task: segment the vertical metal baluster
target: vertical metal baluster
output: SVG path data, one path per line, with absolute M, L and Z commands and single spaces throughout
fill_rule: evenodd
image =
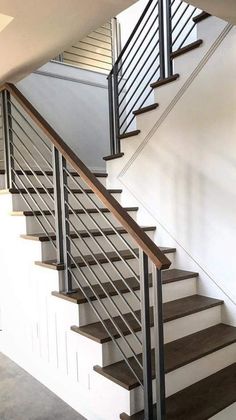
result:
M 165 45 L 164 26 L 164 8 L 163 1 L 165 0 L 159 0 L 158 4 L 159 24 L 159 46 L 160 66 L 160 79 L 164 79 L 165 77 Z
M 140 264 L 140 282 L 141 304 L 141 312 L 142 332 L 143 354 L 143 373 L 144 395 L 144 408 L 145 420 L 154 420 L 153 411 L 153 398 L 152 375 L 151 345 L 150 311 L 149 283 L 148 262 L 148 257 L 140 248 L 139 252 Z
M 120 153 L 120 131 L 119 126 L 120 122 L 119 115 L 119 99 L 118 80 L 118 65 L 116 62 L 113 68 L 113 76 L 114 96 L 114 107 L 115 127 L 115 137 L 116 135 L 115 142 L 115 153 Z
M 108 77 L 108 89 L 109 109 L 109 115 L 110 135 L 110 153 L 111 155 L 115 154 L 115 139 L 114 134 L 115 136 L 114 129 L 114 112 L 113 93 L 113 76 L 112 72 L 111 72 Z
M 53 146 L 52 154 L 53 162 L 53 176 L 54 196 L 54 200 L 55 222 L 56 238 L 57 260 L 57 264 L 64 264 L 64 252 L 63 231 L 62 224 L 63 226 L 62 217 L 62 213 L 61 190 L 62 189 L 61 182 L 61 167 L 60 163 L 61 157 L 59 151 Z
M 156 388 L 156 409 L 157 413 L 156 418 L 158 420 L 164 420 L 166 412 L 165 401 L 165 377 L 164 354 L 164 343 L 163 320 L 163 310 L 162 287 L 162 272 L 156 268 L 154 264 L 152 264 L 152 275 L 154 298 L 154 318 L 155 356 L 155 366 Z
M 2 93 L 2 114 L 3 124 L 4 146 L 4 158 L 6 182 L 6 188 L 12 188 L 13 184 L 15 180 L 14 169 L 13 146 L 13 138 L 12 127 L 11 110 L 10 97 L 10 93 L 5 90 Z
M 67 166 L 65 158 L 61 156 L 61 172 L 60 170 L 61 178 L 61 187 L 62 185 L 61 191 L 62 213 L 62 218 L 63 240 L 64 257 L 65 275 L 65 285 L 64 289 L 68 294 L 73 293 L 73 289 L 72 276 L 70 271 L 71 267 L 71 252 L 70 229 L 69 218 L 70 216 L 68 204 L 69 200 L 68 188 L 67 190 L 68 177 L 66 172 Z
M 173 73 L 173 64 L 171 59 L 172 47 L 172 17 L 171 4 L 171 0 L 166 0 L 166 44 L 167 64 L 167 73 L 168 71 L 167 77 L 170 77 Z

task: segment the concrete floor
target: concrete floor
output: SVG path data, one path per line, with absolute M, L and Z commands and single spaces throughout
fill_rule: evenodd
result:
M 0 352 L 0 420 L 86 420 L 35 379 L 2 354 Z

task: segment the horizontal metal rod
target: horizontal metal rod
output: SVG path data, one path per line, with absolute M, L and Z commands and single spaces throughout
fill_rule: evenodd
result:
M 135 70 L 137 69 L 137 64 L 141 63 L 141 61 L 143 57 L 148 50 L 145 50 L 140 57 L 138 55 L 138 59 L 134 65 L 133 69 L 130 71 L 132 71 L 127 78 L 119 91 L 119 94 L 120 96 L 124 88 L 128 82 L 131 78 L 134 73 L 134 82 L 136 81 L 136 77 L 140 74 L 147 62 L 155 50 L 156 50 L 159 43 L 159 38 L 149 53 L 144 62 L 139 70 L 140 71 L 136 74 Z M 159 31 L 159 26 L 156 31 L 154 33 L 152 37 L 148 46 L 150 45 L 154 38 L 158 33 Z M 126 96 L 128 91 L 130 90 L 131 86 L 129 86 L 129 88 L 126 92 L 124 96 Z M 159 55 L 159 50 L 157 53 L 157 58 Z M 136 55 L 137 57 L 137 53 L 136 51 Z M 123 73 L 122 78 L 124 75 Z M 122 103 L 121 101 L 120 105 Z
M 188 38 L 191 33 L 196 25 L 195 23 L 194 23 L 184 38 L 179 46 L 179 49 L 183 47 L 181 46 L 183 46 L 185 42 Z
M 38 195 L 38 196 L 46 207 L 47 207 L 50 214 L 53 218 L 55 221 L 55 218 L 51 210 L 41 196 L 36 189 L 36 195 Z M 55 227 L 51 224 L 44 214 L 41 216 L 43 216 L 52 230 L 53 231 L 55 231 Z M 32 182 L 26 174 L 25 177 L 31 185 L 34 190 L 35 190 L 35 187 Z M 17 160 L 15 156 L 15 154 L 13 157 L 16 162 L 18 166 L 18 167 L 22 169 L 21 165 L 20 164 Z M 18 179 L 22 181 L 22 185 L 25 185 L 21 177 L 16 173 Z M 18 172 L 15 170 L 14 168 L 14 172 Z M 40 210 L 39 204 L 38 207 Z M 27 187 L 25 187 L 26 189 L 27 191 Z M 33 196 L 32 199 L 33 201 Z M 29 194 L 28 192 L 27 194 Z
M 125 71 L 122 72 L 122 78 L 123 78 L 127 71 L 134 58 L 136 57 L 136 53 L 133 54 L 132 58 L 130 58 L 130 53 L 133 51 L 134 47 L 134 46 L 139 38 L 137 38 L 131 49 L 126 57 L 121 63 L 120 67 L 118 69 L 118 74 L 120 73 L 122 68 L 124 68 L 124 66 L 128 58 L 129 58 L 129 62 L 127 66 L 125 67 Z M 148 34 L 149 35 L 151 31 L 151 30 L 156 22 L 158 21 L 158 13 L 157 15 L 154 19 L 146 35 L 145 34 L 141 40 L 141 43 L 138 44 L 134 51 L 139 51 L 143 45 L 146 40 Z M 145 28 L 145 25 L 142 29 L 142 30 L 139 35 L 140 36 L 142 32 Z M 118 85 L 120 82 L 119 80 Z M 154 7 L 153 11 L 155 9 Z
M 33 209 L 29 203 L 26 198 L 27 196 L 30 197 L 30 198 L 38 209 L 41 210 L 37 203 L 32 196 L 33 195 L 26 195 L 26 196 L 19 191 L 20 195 L 23 200 L 31 210 L 34 214 L 35 213 Z M 44 234 L 48 236 L 49 240 L 55 249 L 56 249 L 56 245 L 55 244 L 48 235 L 47 229 L 45 227 L 37 215 L 34 216 L 36 217 L 38 222 L 43 230 Z M 15 170 L 13 169 L 14 172 L 16 177 L 17 177 L 24 188 L 25 188 L 25 185 L 20 178 Z M 48 220 L 43 216 L 46 220 L 47 223 L 48 221 Z M 15 187 L 16 188 L 17 188 L 16 184 Z
M 15 102 L 10 101 L 9 102 L 13 107 L 16 111 L 22 118 L 27 124 L 35 133 L 40 139 L 48 150 L 50 152 L 52 151 L 48 144 L 45 141 L 40 135 L 37 131 L 33 126 L 33 125 L 29 123 L 29 121 L 16 106 L 14 103 Z
M 93 239 L 96 244 L 100 250 L 104 257 L 111 266 L 113 270 L 117 272 L 117 273 L 121 278 L 122 282 L 123 281 L 127 288 L 133 296 L 137 298 L 138 302 L 139 303 L 140 303 L 140 299 L 138 295 L 130 287 L 127 283 L 126 280 L 120 271 L 112 262 L 107 256 L 106 252 L 104 250 L 98 241 L 93 237 L 88 229 L 86 229 L 87 232 L 90 238 Z M 102 263 L 101 265 L 99 261 L 97 258 L 89 245 L 84 241 L 82 236 L 78 234 L 83 241 L 88 249 L 92 254 L 95 261 L 109 281 L 123 300 L 131 312 L 133 312 L 133 310 L 131 306 L 124 296 L 118 290 L 113 282 L 113 280 L 105 269 Z M 76 232 L 76 229 L 74 225 L 70 220 L 68 220 L 69 224 L 70 224 Z M 136 316 L 137 315 L 133 315 L 138 323 L 140 323 L 140 322 Z M 83 227 L 85 224 L 80 220 L 83 224 Z M 73 241 L 74 246 L 76 246 Z M 73 209 L 70 210 L 73 212 Z
M 116 66 L 121 60 L 121 59 L 129 46 L 134 36 L 143 20 L 146 15 L 147 12 L 151 5 L 153 1 L 154 0 L 149 0 L 149 1 L 146 6 L 132 32 L 126 43 L 118 57 L 115 63 Z
M 120 253 L 116 248 L 112 242 L 104 233 L 98 224 L 93 218 L 93 222 L 99 230 L 102 235 L 113 249 L 116 253 L 118 257 L 125 265 L 135 278 L 139 281 L 138 278 L 137 274 L 135 272 L 130 266 Z M 74 197 L 76 200 L 84 210 L 89 217 L 91 218 L 91 216 L 87 211 L 85 207 L 77 198 L 78 197 Z M 113 269 L 116 270 L 119 275 L 122 276 L 121 272 L 118 269 L 116 265 L 113 265 Z M 133 293 L 136 298 L 139 299 L 135 292 L 130 289 L 130 292 Z M 108 259 L 108 258 L 104 250 L 103 249 L 104 257 Z M 69 206 L 71 211 L 73 211 L 73 209 L 68 203 L 67 205 Z M 80 222 L 86 227 L 85 225 L 79 217 Z M 75 214 L 75 215 L 78 219 L 78 215 Z M 136 257 L 137 259 L 137 255 L 135 253 Z
M 145 66 L 150 58 L 151 58 L 153 52 L 156 48 L 159 43 L 159 39 L 158 41 L 154 46 L 150 52 L 144 63 L 142 64 L 141 69 L 139 69 L 138 73 L 134 73 L 134 77 L 133 82 L 126 91 L 120 103 L 119 102 L 119 106 L 120 108 L 122 104 L 126 98 L 126 97 L 133 86 L 133 85 L 136 81 L 136 85 L 138 86 L 131 96 L 131 100 L 135 94 L 137 90 L 141 85 L 143 81 L 147 75 L 155 61 L 158 60 L 159 56 L 159 51 L 158 53 L 154 58 L 154 59 L 148 69 L 145 73 L 141 80 L 142 81 L 138 80 L 138 77 L 143 69 L 145 70 Z M 125 107 L 120 115 L 120 116 L 123 114 Z M 129 102 L 129 100 L 126 105 L 127 106 Z
M 48 170 L 43 170 L 36 160 L 31 152 L 20 137 L 13 128 L 10 128 L 13 134 L 17 137 L 19 141 L 22 145 L 29 155 L 30 157 L 39 169 L 40 171 L 45 177 L 52 186 L 53 186 L 52 180 L 49 177 L 46 172 Z M 30 169 L 36 176 L 37 174 L 36 170 Z M 40 181 L 39 181 L 40 183 L 42 182 Z
M 132 329 L 128 323 L 117 305 L 114 300 L 116 297 L 111 296 L 106 290 L 103 283 L 98 276 L 87 262 L 78 246 L 76 244 L 74 240 L 68 235 L 68 239 L 75 248 L 81 258 L 86 266 L 92 274 L 99 285 L 103 291 L 106 297 L 113 305 L 118 314 L 130 332 L 131 335 L 136 339 L 138 343 L 142 346 L 142 342 Z M 137 317 L 132 307 L 120 292 L 118 288 L 116 287 L 114 282 L 103 267 L 103 265 L 99 263 L 99 261 L 96 257 L 91 248 L 86 242 L 81 235 L 80 238 L 86 246 L 96 262 L 99 267 L 105 274 L 108 279 L 110 284 L 113 286 L 120 298 L 121 298 L 122 302 L 126 304 L 128 309 L 129 309 L 141 328 L 141 322 Z M 69 224 L 74 228 L 74 224 L 69 220 Z
M 173 42 L 172 40 L 172 48 L 180 36 L 182 34 L 183 30 L 187 24 L 191 19 L 193 15 L 195 12 L 195 10 L 194 10 L 189 17 L 185 22 L 185 25 L 181 28 L 179 32 L 175 38 Z
M 132 108 L 129 113 L 129 114 L 126 115 L 126 118 L 134 109 L 136 105 L 146 89 L 150 84 L 154 76 L 158 71 L 160 67 L 160 65 L 158 65 L 157 68 L 150 78 L 149 78 L 147 83 L 146 84 L 143 88 L 137 99 L 135 101 L 133 105 L 132 104 Z M 142 82 L 145 79 L 150 70 L 154 64 L 155 60 L 151 63 L 151 64 L 143 77 L 143 78 Z M 133 97 L 135 95 L 132 95 L 132 96 L 128 102 L 127 102 L 125 110 L 127 108 L 128 104 Z M 120 114 L 120 118 L 121 116 L 123 114 Z
M 34 148 L 37 152 L 42 158 L 46 163 L 51 170 L 52 170 L 52 166 L 48 160 L 45 157 L 42 153 L 36 146 L 29 135 L 27 133 L 21 126 L 18 122 L 14 117 L 15 116 L 11 116 L 12 120 L 17 125 L 27 138 L 30 142 Z M 52 153 L 51 149 L 50 152 L 51 153 Z
M 113 326 L 119 334 L 122 339 L 123 339 L 130 350 L 132 352 L 133 356 L 141 369 L 142 369 L 142 365 L 139 361 L 137 357 L 135 352 L 126 338 L 123 334 L 118 324 L 116 324 L 115 319 L 111 314 L 110 312 L 104 303 L 105 302 L 101 299 L 99 297 L 92 287 L 92 285 L 89 280 L 88 280 L 89 286 L 92 290 L 96 298 L 98 303 L 102 306 L 103 309 L 106 313 Z M 73 263 L 80 272 L 83 272 L 84 278 L 88 279 L 84 272 L 78 265 L 73 255 L 70 254 L 69 257 Z M 87 268 L 89 268 L 89 266 L 87 266 L 86 259 L 85 261 L 81 252 L 80 253 L 80 257 L 83 261 L 84 259 L 84 264 L 86 264 Z M 98 279 L 97 280 L 98 282 L 101 287 L 102 282 Z M 72 271 L 71 269 L 70 267 L 70 271 Z
M 74 279 L 76 283 L 79 287 L 82 292 L 84 293 L 86 298 L 87 298 L 88 302 L 94 311 L 99 320 L 102 324 L 107 333 L 111 339 L 113 343 L 118 349 L 121 354 L 127 365 L 130 369 L 141 386 L 143 389 L 143 385 L 132 366 L 129 362 L 128 359 L 122 349 L 118 342 L 113 336 L 110 332 L 105 323 L 99 312 L 91 300 L 88 294 L 87 293 L 83 291 L 83 287 L 80 284 L 75 274 L 72 270 L 69 270 Z M 91 286 L 89 282 L 84 278 L 85 280 L 87 284 Z M 84 273 L 82 271 L 81 274 L 84 277 Z
M 44 185 L 39 179 L 35 172 L 35 175 L 34 175 L 40 184 L 42 189 L 44 190 L 47 196 L 48 197 L 50 198 L 52 203 L 54 203 L 54 199 L 51 195 L 48 190 Z M 26 160 L 22 154 L 17 146 L 13 142 L 13 148 L 17 150 L 18 154 L 20 154 L 21 157 L 26 165 L 31 171 L 32 172 L 34 172 L 31 167 Z M 22 170 L 23 176 L 27 177 L 29 180 L 34 189 L 36 188 L 32 182 L 31 183 L 30 179 L 25 172 L 23 168 Z M 20 140 L 16 133 L 12 130 L 13 132 L 18 138 Z M 38 193 L 36 194 L 39 194 L 38 191 L 34 190 Z M 16 158 L 14 157 L 13 157 L 14 159 Z M 43 198 L 42 199 L 43 201 Z
M 91 195 L 87 194 L 86 192 L 78 182 L 75 178 L 73 178 L 71 174 L 67 171 L 69 170 L 67 168 L 66 171 L 69 176 L 73 181 L 81 190 L 83 193 L 87 198 L 90 201 L 101 216 L 108 224 L 113 230 L 120 239 L 127 247 L 134 257 L 134 258 L 138 259 L 138 257 L 131 246 L 119 232 L 109 219 L 104 212 L 102 212 L 100 208 L 93 199 Z M 91 214 L 89 214 L 89 217 L 92 218 L 94 224 L 96 223 Z M 82 205 L 79 200 L 77 201 Z M 83 209 L 87 212 L 86 208 Z M 76 199 L 78 198 L 76 197 L 75 197 Z

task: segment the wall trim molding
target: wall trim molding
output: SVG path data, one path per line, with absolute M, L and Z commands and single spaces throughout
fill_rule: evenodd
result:
M 218 37 L 203 57 L 200 62 L 180 89 L 155 124 L 148 133 L 136 150 L 117 176 L 118 179 L 122 178 L 138 157 L 146 145 L 151 139 L 156 132 L 172 110 L 181 98 L 207 63 L 217 49 L 234 26 L 231 24 L 227 24 Z
M 49 77 L 63 80 L 76 83 L 87 85 L 104 89 L 108 90 L 108 86 L 104 84 L 96 82 L 89 81 L 84 79 L 78 78 L 62 75 L 58 73 L 54 72 L 50 72 L 46 70 L 37 70 L 33 73 L 37 75 Z

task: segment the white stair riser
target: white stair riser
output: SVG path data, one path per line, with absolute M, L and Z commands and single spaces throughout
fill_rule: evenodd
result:
M 108 235 L 105 237 L 101 236 L 97 236 L 90 238 L 72 238 L 71 243 L 71 252 L 73 256 L 80 255 L 80 251 L 84 255 L 90 255 L 91 253 L 98 254 L 103 252 L 115 252 L 116 249 L 120 251 L 122 250 L 126 250 L 127 246 L 122 239 L 123 238 L 129 245 L 132 249 L 135 248 L 135 245 L 131 238 L 129 234 L 124 234 L 121 239 L 115 235 Z M 54 246 L 50 241 L 42 242 L 42 246 L 44 250 L 44 255 L 46 255 L 46 260 L 48 254 L 48 259 L 56 255 Z M 149 237 L 153 239 L 153 232 L 146 232 Z M 50 227 L 47 226 L 47 232 Z M 53 242 L 56 243 L 55 239 Z
M 97 229 L 96 225 L 93 221 L 94 219 L 97 224 L 98 223 L 101 228 L 109 228 L 110 226 L 106 219 L 106 218 L 116 227 L 120 226 L 120 223 L 113 217 L 111 213 L 104 213 L 105 217 L 101 214 L 95 214 L 97 213 L 89 215 L 85 214 L 79 215 L 70 214 L 70 220 L 77 230 L 78 229 L 85 230 L 84 223 L 88 229 Z M 32 216 L 26 216 L 26 233 L 39 233 L 43 231 L 42 227 L 40 224 L 40 222 L 46 225 L 45 217 L 53 226 L 55 221 L 54 215 L 52 216 L 37 216 L 37 218 Z M 129 215 L 136 221 L 137 211 L 128 211 Z M 73 226 L 71 224 L 71 229 L 74 230 Z M 23 217 L 25 216 L 20 216 Z
M 135 275 L 139 273 L 139 265 L 138 260 L 134 259 L 127 261 L 129 266 L 125 266 L 123 261 L 114 262 L 112 266 L 107 263 L 100 266 L 94 266 L 78 268 L 73 268 L 72 270 L 73 274 L 73 278 L 75 282 L 75 288 L 77 283 L 76 279 L 79 279 L 79 284 L 83 287 L 89 284 L 97 284 L 97 276 L 101 282 L 106 282 L 112 280 L 117 280 L 117 279 L 133 277 Z M 103 273 L 105 269 L 106 273 Z
M 235 362 L 236 358 L 236 344 L 232 344 L 207 356 L 201 358 L 193 362 L 170 373 L 166 374 L 166 395 L 168 396 L 209 376 L 226 367 Z M 130 391 L 129 391 L 107 379 L 97 373 L 97 376 L 93 375 L 93 386 L 94 394 L 102 389 L 104 394 L 110 396 L 103 403 L 102 407 L 99 406 L 99 401 L 95 395 L 94 396 L 93 404 L 97 407 L 98 415 L 100 414 L 100 409 L 103 410 L 104 415 L 104 419 L 116 419 L 118 406 L 119 413 L 124 412 L 130 415 L 134 414 L 144 408 L 143 401 L 143 393 L 141 387 L 138 387 Z M 154 391 L 154 402 L 155 400 L 155 389 Z M 110 411 L 110 417 L 107 416 Z
M 131 306 L 133 310 L 140 310 L 140 303 L 135 296 L 136 295 L 140 300 L 140 291 L 136 291 L 135 295 L 131 292 L 124 294 L 121 297 L 117 295 L 109 298 L 105 298 L 101 300 L 103 305 L 108 309 L 113 316 L 117 316 L 118 314 L 117 310 L 114 308 L 114 304 L 111 301 L 118 305 L 121 313 L 131 312 L 126 302 Z M 176 289 L 176 294 L 174 295 L 172 291 L 170 293 L 169 285 L 163 285 L 163 294 L 165 297 L 164 302 L 185 297 L 190 296 L 195 293 L 196 287 L 196 279 L 191 279 L 176 283 L 182 283 L 179 290 Z M 79 324 L 80 326 L 95 322 L 96 322 L 97 318 L 94 312 L 89 303 L 79 304 L 79 311 L 80 315 Z M 94 307 L 101 311 L 102 319 L 107 319 L 107 316 L 101 308 L 101 306 L 98 302 L 94 301 Z M 150 288 L 150 302 L 153 306 L 153 288 Z
M 172 341 L 202 330 L 202 329 L 217 325 L 220 321 L 220 310 L 215 310 L 215 308 L 211 308 L 200 313 L 193 314 L 193 315 L 180 318 L 174 321 L 175 330 L 172 329 L 172 336 L 170 333 L 168 322 L 164 324 L 164 331 L 165 343 Z M 123 359 L 123 357 L 117 346 L 111 341 L 101 344 L 95 342 L 100 352 L 101 352 L 102 366 L 106 366 L 119 361 Z M 129 344 L 136 353 L 140 353 L 142 350 L 138 340 L 130 334 L 125 337 L 125 340 L 121 338 L 117 339 L 117 342 L 127 357 L 131 357 L 132 353 L 129 346 Z M 94 341 L 85 337 L 85 344 L 88 348 L 90 346 L 90 342 L 93 341 L 92 345 L 94 348 Z M 152 347 L 154 347 L 154 328 L 152 328 Z M 78 343 L 80 343 L 80 334 L 74 332 L 78 337 Z M 135 334 L 141 339 L 141 331 Z M 91 358 L 91 366 L 94 365 L 94 360 Z M 188 324 L 188 330 L 186 327 Z
M 13 194 L 13 211 L 22 211 L 31 210 L 30 205 L 33 210 L 46 210 L 54 208 L 54 200 L 49 197 L 48 194 L 43 194 L 41 199 L 37 194 L 33 194 L 33 201 L 28 194 L 24 194 L 25 198 L 24 200 L 19 194 Z M 86 208 L 90 208 L 94 205 L 89 198 L 85 197 L 81 194 L 77 194 L 79 202 L 76 199 L 74 196 L 69 199 L 69 203 L 72 208 L 80 208 L 78 203 L 81 202 Z M 104 206 L 100 201 L 94 194 L 90 194 L 90 195 L 94 201 L 98 206 L 103 208 Z M 113 195 L 116 200 L 120 201 L 120 193 L 115 193 L 111 195 Z

